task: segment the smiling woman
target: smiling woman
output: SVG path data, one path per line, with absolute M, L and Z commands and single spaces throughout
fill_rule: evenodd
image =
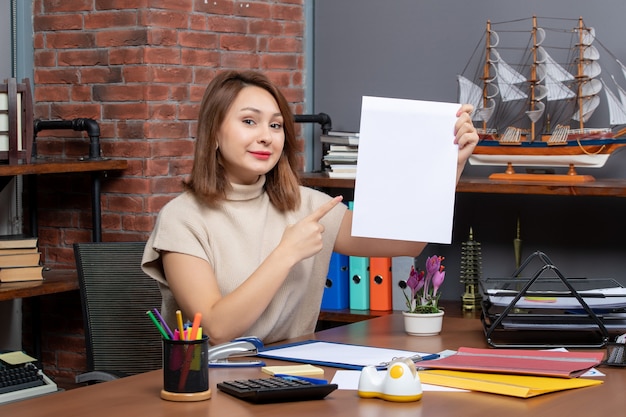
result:
M 203 331 L 214 345 L 244 335 L 256 336 L 267 343 L 294 337 L 313 332 L 317 321 L 330 258 L 333 250 L 346 255 L 369 256 L 417 256 L 427 243 L 360 238 L 351 236 L 352 215 L 338 197 L 333 198 L 319 191 L 300 185 L 296 169 L 298 165 L 294 118 L 282 93 L 261 73 L 250 71 L 242 72 L 228 71 L 218 74 L 207 88 L 200 107 L 194 165 L 184 193 L 164 206 L 145 249 L 143 263 L 144 270 L 161 284 L 163 317 L 174 326 L 174 312 L 179 309 L 189 318 L 201 312 Z M 461 169 L 478 139 L 468 115 L 470 108 L 463 105 L 458 111 L 454 142 L 459 144 L 458 162 Z

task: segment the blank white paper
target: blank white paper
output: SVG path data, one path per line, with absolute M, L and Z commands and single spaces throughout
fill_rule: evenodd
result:
M 360 134 L 355 187 L 352 236 L 449 244 L 452 238 L 458 147 L 454 142 L 454 125 L 460 104 L 364 96 L 362 100 Z

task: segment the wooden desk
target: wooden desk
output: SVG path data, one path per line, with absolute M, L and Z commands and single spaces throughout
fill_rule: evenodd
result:
M 37 216 L 37 202 L 36 198 L 37 194 L 37 184 L 36 179 L 37 175 L 47 174 L 70 173 L 79 173 L 92 172 L 92 209 L 93 241 L 97 242 L 101 240 L 101 207 L 100 184 L 100 173 L 112 170 L 122 170 L 127 168 L 128 162 L 124 160 L 103 159 L 97 160 L 91 160 L 87 159 L 81 160 L 77 159 L 71 160 L 60 160 L 45 158 L 38 158 L 27 164 L 0 164 L 0 178 L 5 178 L 20 175 L 26 175 L 29 179 L 29 189 L 31 221 L 31 232 L 36 236 L 38 231 Z M 1 189 L 6 184 L 2 184 Z
M 393 403 L 375 399 L 360 399 L 355 391 L 337 390 L 321 401 L 253 405 L 236 399 L 217 390 L 216 383 L 225 380 L 259 377 L 263 375 L 258 368 L 226 368 L 210 370 L 211 399 L 203 402 L 191 403 L 178 403 L 161 400 L 159 395 L 162 384 L 162 371 L 155 371 L 127 378 L 0 406 L 1 415 L 27 417 L 85 416 L 97 417 L 154 416 L 175 416 L 208 417 L 223 416 L 240 417 L 289 416 L 308 417 L 329 416 L 444 417 L 448 416 L 479 417 L 503 416 L 512 417 L 551 417 L 557 415 L 570 416 L 606 416 L 619 415 L 626 406 L 624 391 L 626 384 L 626 369 L 602 367 L 605 383 L 598 386 L 549 394 L 529 399 L 523 399 L 476 392 L 463 393 L 425 392 L 421 401 L 410 403 Z M 448 348 L 456 349 L 460 346 L 486 347 L 480 320 L 448 317 L 444 320 L 444 330 L 440 336 L 426 337 L 412 337 L 404 334 L 401 315 L 393 314 L 323 331 L 302 339 L 316 338 L 320 340 L 335 341 L 411 350 L 436 352 Z M 332 379 L 336 369 L 325 368 L 327 379 Z M 277 361 L 266 361 L 270 364 L 282 363 Z

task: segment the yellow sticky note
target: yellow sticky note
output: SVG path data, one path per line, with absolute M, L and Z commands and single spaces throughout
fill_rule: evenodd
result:
M 271 375 L 280 374 L 284 374 L 296 376 L 324 376 L 324 369 L 308 364 L 304 365 L 296 365 L 274 366 L 266 366 L 261 369 L 264 373 Z
M 8 364 L 12 365 L 16 365 L 31 362 L 35 362 L 36 359 L 20 351 L 11 352 L 0 354 L 0 360 Z

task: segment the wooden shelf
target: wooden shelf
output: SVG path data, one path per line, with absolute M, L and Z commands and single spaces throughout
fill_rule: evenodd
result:
M 31 163 L 17 164 L 0 164 L 0 191 L 10 182 L 12 176 L 23 175 L 29 179 L 29 185 L 34 196 L 37 191 L 37 175 L 46 174 L 95 172 L 104 172 L 112 170 L 123 170 L 127 168 L 128 164 L 127 160 L 111 159 L 65 159 L 43 158 L 34 158 Z M 101 214 L 100 175 L 93 175 L 91 188 L 92 194 L 92 205 L 93 241 L 101 241 Z M 36 199 L 31 199 L 31 205 L 30 209 L 31 217 L 31 230 L 34 235 L 38 234 Z
M 127 168 L 128 164 L 127 160 L 109 159 L 94 160 L 64 159 L 43 159 L 34 159 L 30 164 L 0 164 L 0 177 L 22 175 L 65 173 L 70 173 L 100 171 L 115 170 L 122 170 Z
M 394 313 L 391 310 L 387 311 L 361 310 L 341 309 L 343 310 L 321 310 L 318 319 L 320 321 L 326 321 L 340 323 L 352 323 Z
M 330 188 L 353 188 L 355 185 L 355 179 L 345 179 L 329 178 L 327 174 L 319 172 L 321 173 L 303 173 L 300 175 L 301 181 L 304 185 L 309 187 Z
M 491 180 L 487 178 L 470 178 L 462 177 L 457 186 L 457 193 L 480 193 L 538 195 L 585 196 L 626 197 L 626 179 L 604 179 L 588 182 L 556 182 L 522 181 Z M 325 310 L 320 313 L 319 321 L 334 324 L 343 324 L 360 321 L 391 313 L 387 312 L 351 310 Z M 352 189 L 355 185 L 355 179 L 344 179 L 330 178 L 324 173 L 302 173 L 301 178 L 302 184 L 306 186 L 329 189 Z M 461 311 L 460 307 L 454 306 L 450 311 Z M 463 312 L 463 316 L 475 314 Z
M 601 179 L 589 182 L 574 182 L 570 183 L 564 182 L 516 181 L 492 180 L 486 178 L 470 178 L 462 177 L 457 187 L 457 192 L 468 193 L 526 194 L 541 195 L 586 196 L 597 196 L 626 197 L 626 179 Z M 327 188 L 353 188 L 355 184 L 355 179 L 336 179 L 330 178 L 324 173 L 302 173 L 301 178 L 303 185 L 312 187 Z
M 24 298 L 70 291 L 79 289 L 77 274 L 76 270 L 54 270 L 52 271 L 44 271 L 44 280 L 38 281 L 30 281 L 3 283 L 0 284 L 0 301 L 10 300 L 18 298 Z
M 626 197 L 626 180 L 622 179 L 601 179 L 589 182 L 574 182 L 570 183 L 562 182 L 516 181 L 492 180 L 485 178 L 461 178 L 457 188 L 457 192 L 489 193 L 514 194 L 552 195 L 571 196 L 597 196 Z

